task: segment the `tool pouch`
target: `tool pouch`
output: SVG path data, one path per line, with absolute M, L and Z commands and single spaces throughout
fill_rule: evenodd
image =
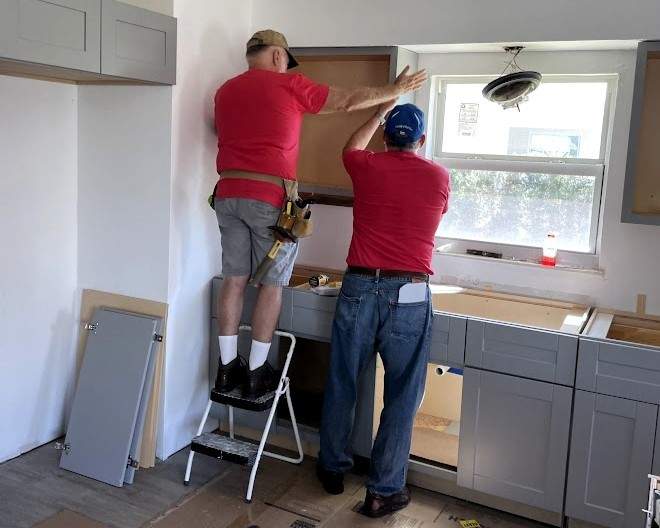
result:
M 311 210 L 309 205 L 299 206 L 302 202 L 299 197 L 298 192 L 298 181 L 283 180 L 283 184 L 287 198 L 282 212 L 279 217 L 277 227 L 282 228 L 292 235 L 294 240 L 311 236 L 313 229 L 313 224 L 311 218 Z
M 216 183 L 211 194 L 208 198 L 208 203 L 210 207 L 214 210 L 215 210 L 215 198 L 217 190 L 218 184 L 219 183 Z

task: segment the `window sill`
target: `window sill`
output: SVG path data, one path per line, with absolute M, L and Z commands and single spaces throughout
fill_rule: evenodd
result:
M 555 266 L 545 266 L 535 261 L 529 260 L 519 259 L 511 257 L 495 258 L 448 251 L 434 250 L 434 255 L 439 256 L 448 256 L 453 257 L 486 261 L 490 263 L 500 263 L 504 264 L 522 266 L 541 269 L 549 271 L 559 271 L 575 273 L 580 273 L 598 276 L 604 276 L 604 270 L 563 264 L 558 264 Z

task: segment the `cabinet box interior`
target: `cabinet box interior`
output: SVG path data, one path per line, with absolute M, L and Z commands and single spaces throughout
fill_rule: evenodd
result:
M 633 212 L 639 214 L 660 214 L 660 156 L 658 152 L 658 146 L 660 142 L 660 128 L 656 125 L 660 120 L 660 51 L 649 53 L 647 57 L 639 136 L 635 168 L 633 176 Z
M 600 310 L 596 310 L 592 315 L 585 330 L 584 335 L 589 337 L 604 338 L 625 342 L 657 347 L 660 347 L 660 322 L 659 318 L 616 314 Z
M 298 178 L 302 192 L 317 192 L 333 195 L 343 196 L 352 194 L 352 185 L 350 179 L 343 166 L 341 155 L 344 145 L 356 129 L 374 113 L 374 108 L 347 113 L 343 112 L 319 115 L 306 115 L 303 121 L 300 146 L 300 155 L 298 165 Z M 387 84 L 390 79 L 390 55 L 368 55 L 297 55 L 300 66 L 294 71 L 302 73 L 317 82 L 339 87 L 376 86 Z M 377 132 L 367 148 L 378 152 L 384 150 L 382 135 Z

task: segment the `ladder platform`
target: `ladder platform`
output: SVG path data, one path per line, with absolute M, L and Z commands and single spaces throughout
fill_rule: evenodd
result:
M 257 455 L 258 445 L 213 433 L 206 433 L 192 439 L 191 450 L 195 452 L 219 459 L 232 462 L 250 467 L 254 465 Z
M 223 393 L 212 389 L 210 399 L 214 402 L 231 406 L 235 408 L 253 411 L 264 411 L 270 409 L 276 395 L 276 391 L 268 392 L 256 398 L 251 398 L 243 396 L 241 387 L 237 387 L 231 391 Z

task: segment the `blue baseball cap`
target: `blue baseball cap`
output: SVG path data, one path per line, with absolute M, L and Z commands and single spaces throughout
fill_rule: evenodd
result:
M 419 108 L 412 104 L 408 103 L 406 104 L 398 105 L 392 109 L 385 123 L 385 132 L 390 141 L 398 145 L 405 145 L 416 142 L 424 135 L 425 127 L 425 119 L 424 112 Z

